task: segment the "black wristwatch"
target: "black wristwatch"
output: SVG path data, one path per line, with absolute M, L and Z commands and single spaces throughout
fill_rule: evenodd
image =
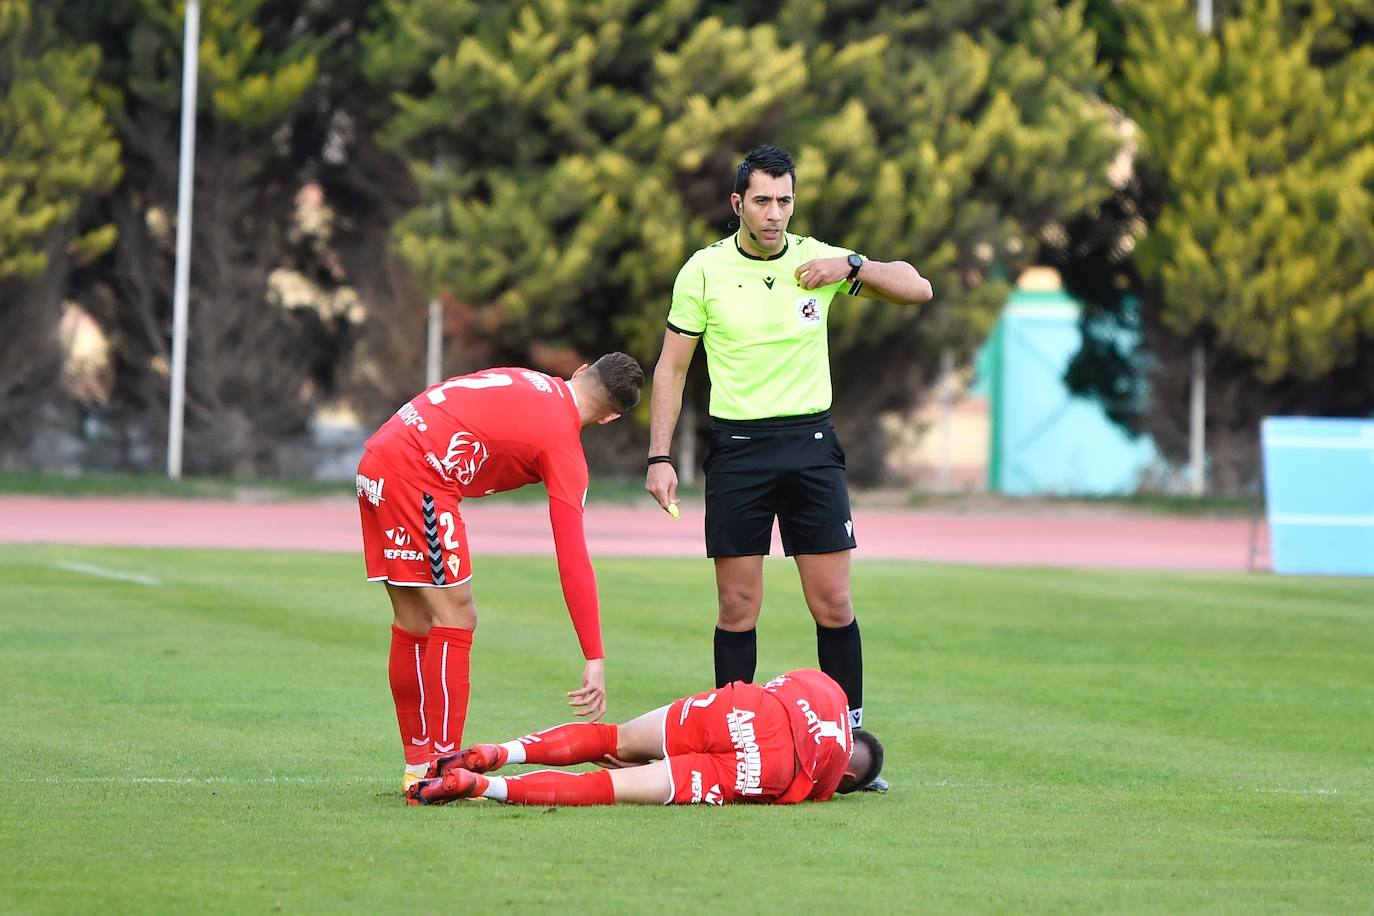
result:
M 847 260 L 851 268 L 847 278 L 849 281 L 853 281 L 857 276 L 864 263 L 864 259 L 857 253 L 852 253 L 848 255 Z

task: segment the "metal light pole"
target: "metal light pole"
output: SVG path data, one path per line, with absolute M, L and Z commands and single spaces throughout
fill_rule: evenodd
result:
M 952 414 L 954 399 L 954 352 L 946 347 L 941 353 L 940 386 L 940 456 L 937 486 L 938 492 L 944 494 L 952 491 L 951 459 L 952 447 Z
M 442 316 L 443 312 L 441 301 L 437 297 L 430 300 L 428 307 L 427 338 L 427 360 L 426 387 L 430 387 L 441 381 L 442 330 Z
M 200 15 L 199 0 L 188 0 L 184 25 L 181 136 L 179 169 L 173 328 L 167 464 L 168 476 L 174 480 L 180 479 L 182 471 L 183 429 L 188 315 L 188 299 L 197 94 L 198 54 Z
M 1213 5 L 1212 0 L 1199 0 L 1197 11 L 1197 20 L 1199 29 L 1205 34 L 1210 34 L 1213 26 Z
M 1190 445 L 1191 489 L 1194 496 L 1202 496 L 1206 491 L 1205 475 L 1206 357 L 1203 343 L 1199 340 L 1194 347 L 1191 369 L 1190 398 Z M 1197 8 L 1197 21 L 1199 30 L 1205 35 L 1210 35 L 1213 25 L 1213 13 L 1212 0 L 1199 0 Z

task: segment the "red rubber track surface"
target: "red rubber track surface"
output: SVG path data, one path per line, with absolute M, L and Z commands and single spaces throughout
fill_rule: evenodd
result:
M 997 566 L 1039 566 L 1100 569 L 1244 571 L 1250 568 L 1253 536 L 1258 567 L 1268 569 L 1268 535 L 1262 522 L 1256 530 L 1250 520 L 1133 516 L 954 513 L 913 510 L 857 510 L 854 519 L 859 546 L 855 559 L 909 560 Z M 346 500 L 280 503 L 155 499 L 65 499 L 15 496 L 0 498 L 0 543 L 222 548 L 361 552 L 356 504 Z M 655 507 L 590 506 L 586 511 L 586 530 L 592 556 L 704 557 L 702 509 L 688 504 L 679 523 Z M 462 510 L 475 556 L 548 554 L 553 551 L 546 506 L 490 500 L 465 502 Z M 773 555 L 782 555 L 775 533 Z

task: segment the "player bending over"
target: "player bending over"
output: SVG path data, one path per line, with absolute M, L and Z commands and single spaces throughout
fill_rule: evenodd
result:
M 568 723 L 501 744 L 478 744 L 434 761 L 426 778 L 406 790 L 410 804 L 442 804 L 460 799 L 482 797 L 508 803 L 539 805 L 797 803 L 860 790 L 878 776 L 883 762 L 883 747 L 870 732 L 851 730 L 844 691 L 821 671 L 806 669 L 779 675 L 762 686 L 741 681 L 681 699 L 640 716 L 626 724 Z M 486 775 L 511 763 L 567 766 L 591 762 L 609 769 L 575 774 L 543 770 L 507 777 Z

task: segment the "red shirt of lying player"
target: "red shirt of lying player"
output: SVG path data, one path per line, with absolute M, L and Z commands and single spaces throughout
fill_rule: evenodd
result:
M 787 672 L 761 686 L 741 681 L 686 697 L 642 715 L 626 724 L 569 723 L 499 744 L 478 744 L 434 761 L 426 777 L 406 792 L 410 804 L 442 804 L 459 799 L 483 797 L 514 804 L 583 805 L 623 803 L 720 805 L 738 803 L 788 804 L 808 800 L 821 801 L 868 786 L 882 769 L 882 746 L 872 734 L 850 727 L 845 693 L 833 679 L 816 669 Z M 507 777 L 490 775 L 507 764 L 522 763 L 568 766 L 588 761 L 616 767 L 601 773 L 566 773 L 548 770 Z
M 549 512 L 563 593 L 587 664 L 581 688 L 568 694 L 582 713 L 598 719 L 605 709 L 603 655 L 596 584 L 583 532 L 583 508 L 589 476 L 579 434 L 584 426 L 609 422 L 637 404 L 644 374 L 634 358 L 615 352 L 577 370 L 569 381 L 519 367 L 501 367 L 449 379 L 426 390 L 401 407 L 368 441 L 356 477 L 368 580 L 385 582 L 394 612 L 390 673 L 408 771 L 417 774 L 426 762 L 460 744 L 468 693 L 468 659 L 476 617 L 470 584 L 474 570 L 460 507 L 462 499 L 483 496 L 543 481 L 549 494 Z

